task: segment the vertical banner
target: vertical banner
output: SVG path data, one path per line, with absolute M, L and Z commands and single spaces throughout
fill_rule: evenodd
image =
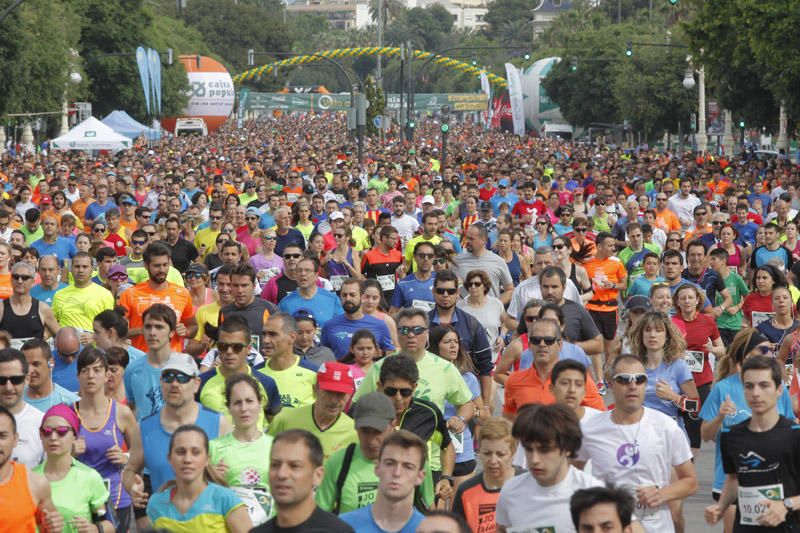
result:
M 239 102 L 237 114 L 237 128 L 241 130 L 244 126 L 244 122 L 246 110 L 246 106 L 247 100 L 249 93 L 249 89 L 245 88 L 242 88 L 239 93 Z
M 143 90 L 144 92 L 146 107 L 148 115 L 151 114 L 150 95 L 150 91 L 151 87 L 150 83 L 149 66 L 148 55 L 144 48 L 140 46 L 136 50 L 136 59 Z
M 510 62 L 505 64 L 507 74 L 508 88 L 510 104 L 513 122 L 513 133 L 522 137 L 525 133 L 524 112 L 522 86 L 518 69 Z
M 483 111 L 482 116 L 484 124 L 484 129 L 489 129 L 491 122 L 492 115 L 491 94 L 491 87 L 487 76 L 486 71 L 481 71 L 480 79 L 482 92 L 486 95 L 487 105 L 485 110 Z
M 154 115 L 161 116 L 161 95 L 162 91 L 161 76 L 161 64 L 160 57 L 157 51 L 153 49 L 147 49 L 150 79 L 152 86 L 154 99 L 153 103 Z

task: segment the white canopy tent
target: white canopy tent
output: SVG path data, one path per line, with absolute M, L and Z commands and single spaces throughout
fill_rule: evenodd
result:
M 90 117 L 73 128 L 66 134 L 51 141 L 51 150 L 100 150 L 119 151 L 129 149 L 133 146 L 133 140 L 118 133 L 94 117 Z

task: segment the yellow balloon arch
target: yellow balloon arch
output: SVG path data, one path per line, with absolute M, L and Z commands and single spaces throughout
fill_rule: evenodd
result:
M 387 57 L 399 57 L 401 48 L 393 47 L 355 47 L 326 50 L 311 54 L 295 56 L 247 70 L 237 75 L 232 79 L 236 83 L 241 83 L 263 75 L 268 74 L 278 67 L 301 65 L 323 60 L 322 57 L 332 59 L 351 57 L 357 57 L 380 54 Z M 435 64 L 460 72 L 478 76 L 485 71 L 490 83 L 501 88 L 506 87 L 507 83 L 505 79 L 482 69 L 461 61 L 444 56 L 439 56 L 432 60 Z M 414 50 L 414 57 L 419 60 L 426 60 L 436 55 L 430 52 Z

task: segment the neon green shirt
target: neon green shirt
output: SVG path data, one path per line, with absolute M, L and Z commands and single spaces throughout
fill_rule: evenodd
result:
M 300 358 L 296 357 L 295 363 L 290 367 L 284 370 L 274 370 L 270 368 L 268 363 L 262 368 L 258 370 L 268 376 L 273 378 L 277 385 L 281 398 L 281 404 L 286 408 L 296 408 L 303 406 L 312 404 L 315 400 L 315 396 L 313 388 L 316 381 L 316 372 L 310 369 L 300 365 Z
M 64 520 L 64 533 L 78 533 L 72 524 L 74 517 L 82 517 L 91 522 L 93 514 L 103 511 L 109 498 L 109 491 L 99 473 L 73 458 L 71 468 L 65 477 L 58 481 L 49 481 L 52 493 L 52 501 Z M 34 472 L 44 475 L 45 461 L 33 469 Z
M 359 444 L 356 445 L 351 464 L 348 470 L 346 479 L 340 495 L 339 514 L 359 509 L 375 502 L 379 481 L 375 471 L 375 462 L 367 459 L 363 454 Z M 332 513 L 336 498 L 336 483 L 343 465 L 346 447 L 334 453 L 325 463 L 324 468 L 325 474 L 322 482 L 315 494 L 315 499 L 320 508 Z M 430 462 L 425 463 L 426 478 L 421 487 L 423 500 L 429 506 L 433 504 L 433 489 L 432 476 L 430 470 Z
M 442 241 L 442 237 L 435 235 L 431 238 L 427 240 L 423 235 L 419 235 L 409 240 L 406 246 L 404 253 L 405 260 L 407 265 L 411 264 L 414 271 L 416 271 L 416 264 L 413 258 L 413 251 L 418 242 L 429 242 L 434 245 L 438 244 Z
M 223 415 L 233 424 L 233 420 L 225 401 L 225 376 L 217 368 L 209 371 L 214 372 L 213 376 L 205 380 L 206 373 L 202 374 L 201 379 L 201 387 L 199 393 L 199 401 L 206 407 Z M 259 412 L 258 428 L 263 431 L 267 426 L 267 421 L 263 408 Z M 263 385 L 259 381 L 259 392 L 264 399 L 267 405 L 271 404 L 269 396 Z M 246 364 L 248 376 L 252 374 L 252 369 Z
M 358 226 L 352 226 L 352 237 L 355 242 L 355 250 L 359 251 L 368 250 L 372 248 L 371 243 L 368 232 L 362 228 Z
M 471 401 L 473 396 L 461 375 L 453 364 L 427 351 L 425 355 L 418 363 L 419 379 L 414 396 L 431 401 L 444 413 L 445 399 L 455 406 L 460 406 Z M 359 398 L 376 390 L 381 367 L 387 358 L 378 361 L 370 367 L 353 398 L 353 403 L 357 402 Z
M 331 426 L 321 431 L 313 417 L 313 403 L 293 409 L 285 409 L 275 417 L 270 425 L 268 433 L 273 436 L 290 429 L 304 429 L 315 435 L 320 440 L 323 450 L 325 460 L 338 450 L 346 448 L 352 442 L 358 442 L 353 419 L 343 412 Z
M 113 309 L 115 302 L 114 298 L 110 291 L 95 283 L 91 283 L 86 288 L 80 288 L 70 285 L 56 292 L 53 301 L 52 308 L 56 319 L 62 327 L 71 326 L 92 333 L 94 319 L 101 311 Z

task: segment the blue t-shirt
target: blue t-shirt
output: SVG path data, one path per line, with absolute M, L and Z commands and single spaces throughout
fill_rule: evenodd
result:
M 512 211 L 515 205 L 518 201 L 518 195 L 510 193 L 506 196 L 501 196 L 498 194 L 493 195 L 489 200 L 492 206 L 494 215 L 497 216 L 500 212 L 500 205 L 504 203 L 508 204 L 509 212 Z
M 52 306 L 53 299 L 56 292 L 61 289 L 68 285 L 65 283 L 58 283 L 57 288 L 52 290 L 46 289 L 40 284 L 38 284 L 31 288 L 30 294 L 33 298 Z
M 102 215 L 107 211 L 112 208 L 116 208 L 116 205 L 110 198 L 105 205 L 101 205 L 97 202 L 90 204 L 87 208 L 85 214 L 85 219 L 88 220 L 93 221 Z
M 126 351 L 128 352 L 129 360 L 128 364 L 132 363 L 132 362 L 142 358 L 146 356 L 146 353 L 132 346 L 127 346 Z
M 712 388 L 700 411 L 700 418 L 705 421 L 712 421 L 719 413 L 719 408 L 728 395 L 737 408 L 737 413 L 733 416 L 727 416 L 723 421 L 720 429 L 729 428 L 746 420 L 752 416 L 750 409 L 746 402 L 740 375 L 737 373 L 717 382 Z M 723 470 L 719 433 L 716 437 L 716 446 L 714 478 L 711 489 L 721 492 L 726 476 Z M 790 395 L 784 390 L 778 398 L 778 408 L 779 414 L 790 419 L 794 419 L 794 415 Z
M 678 417 L 679 413 L 678 407 L 673 402 L 660 399 L 656 394 L 656 385 L 658 381 L 665 381 L 676 394 L 682 394 L 681 388 L 681 384 L 692 380 L 693 376 L 688 367 L 683 359 L 677 359 L 669 364 L 662 362 L 656 369 L 646 368 L 648 380 L 646 386 L 646 392 L 644 405 L 659 411 L 671 417 Z M 681 420 L 678 425 L 683 425 Z
M 40 257 L 49 256 L 55 256 L 58 261 L 59 267 L 63 266 L 64 260 L 73 258 L 77 251 L 76 247 L 73 242 L 66 238 L 58 236 L 55 243 L 49 244 L 42 239 L 33 242 L 31 246 L 39 252 Z
M 172 436 L 162 427 L 159 412 L 141 420 L 140 424 L 145 465 L 151 479 L 152 492 L 156 493 L 165 482 L 174 479 L 175 473 L 168 459 L 169 442 Z M 203 429 L 210 441 L 218 437 L 221 414 L 206 408 L 198 403 L 199 411 L 194 423 Z
M 56 352 L 54 355 L 54 366 L 52 372 L 52 381 L 69 391 L 77 393 L 80 389 L 77 374 L 77 355 L 70 364 L 66 364 L 62 358 Z
M 453 442 L 456 447 L 459 447 L 457 441 L 461 439 L 462 452 L 456 452 L 455 464 L 466 462 L 475 459 L 473 437 L 469 425 L 465 425 L 465 429 L 460 435 L 452 434 Z M 475 375 L 470 372 L 462 373 L 462 377 L 470 390 L 472 394 L 472 401 L 481 395 L 480 385 Z M 450 403 L 445 400 L 444 419 L 448 420 L 452 417 L 457 415 L 457 409 Z
M 633 280 L 627 292 L 627 299 L 635 295 L 642 295 L 649 298 L 652 286 L 657 283 L 662 283 L 666 280 L 661 276 L 657 276 L 655 280 L 647 280 L 644 275 L 642 275 Z
M 50 408 L 56 405 L 63 404 L 70 406 L 74 404 L 79 399 L 78 395 L 68 390 L 54 382 L 51 394 L 44 398 L 32 399 L 28 396 L 28 390 L 26 389 L 23 396 L 24 401 L 40 411 L 45 412 Z
M 331 349 L 334 353 L 337 359 L 341 359 L 349 352 L 353 334 L 360 329 L 366 329 L 373 333 L 380 348 L 387 352 L 393 352 L 395 348 L 391 340 L 391 336 L 385 322 L 372 316 L 366 315 L 362 318 L 357 320 L 350 319 L 343 315 L 339 315 L 329 320 L 322 329 L 320 340 L 321 344 Z
M 339 518 L 360 533 L 390 533 L 377 525 L 372 515 L 372 511 L 373 503 L 357 510 L 342 514 Z M 415 509 L 413 509 L 412 515 L 408 522 L 399 530 L 393 533 L 414 533 L 419 525 L 425 519 L 424 515 Z
M 227 531 L 226 518 L 230 512 L 244 505 L 240 498 L 230 489 L 210 482 L 186 512 L 182 513 L 172 503 L 170 490 L 152 494 L 147 505 L 147 516 L 155 529 L 161 531 Z
M 435 278 L 435 273 L 428 280 L 422 281 L 418 280 L 414 274 L 410 274 L 397 283 L 392 299 L 391 306 L 399 308 L 408 307 L 415 307 L 414 302 L 416 301 L 428 306 L 425 310 L 433 309 L 435 305 L 435 301 L 433 295 L 433 285 Z M 423 303 L 428 301 L 428 304 Z
M 753 256 L 753 260 L 756 268 L 760 267 L 769 263 L 770 260 L 776 258 L 780 261 L 780 264 L 787 265 L 791 264 L 792 262 L 791 252 L 783 246 L 779 246 L 776 250 L 768 250 L 764 244 L 755 249 Z
M 161 369 L 150 366 L 146 356 L 130 362 L 124 374 L 124 380 L 127 402 L 134 405 L 137 421 L 159 412 L 163 405 L 160 381 L 161 377 Z
M 324 327 L 325 324 L 334 317 L 344 313 L 340 300 L 334 293 L 318 287 L 314 296 L 310 299 L 303 299 L 297 290 L 286 295 L 280 302 L 278 307 L 283 312 L 291 314 L 300 309 L 312 310 L 315 319 L 319 327 Z

